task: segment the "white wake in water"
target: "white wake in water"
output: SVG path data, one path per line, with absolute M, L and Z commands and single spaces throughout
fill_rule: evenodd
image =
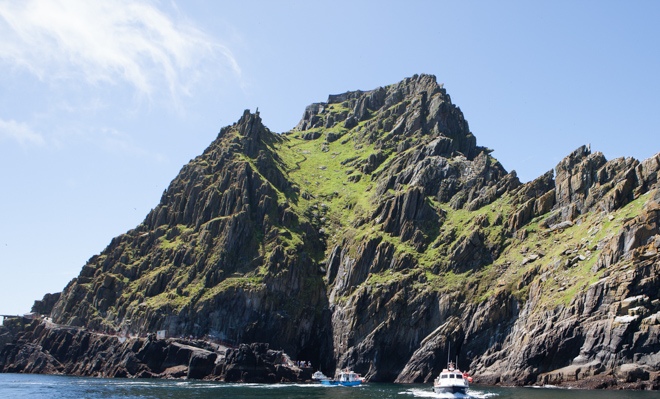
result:
M 455 393 L 457 394 L 445 393 L 436 393 L 431 389 L 412 389 L 399 393 L 406 395 L 411 395 L 415 397 L 429 398 L 448 399 L 485 399 L 494 397 L 499 394 L 473 390 L 469 390 L 466 394 Z

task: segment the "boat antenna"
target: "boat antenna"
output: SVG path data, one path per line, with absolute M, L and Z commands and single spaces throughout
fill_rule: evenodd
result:
M 448 359 L 447 363 L 449 366 L 450 360 L 450 354 L 451 348 L 451 344 L 452 343 L 448 342 L 449 349 L 448 350 Z

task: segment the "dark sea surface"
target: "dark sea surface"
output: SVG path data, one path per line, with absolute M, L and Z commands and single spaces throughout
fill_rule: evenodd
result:
M 328 387 L 317 384 L 239 384 L 162 380 L 104 379 L 41 375 L 7 374 L 0 374 L 0 398 L 15 399 L 25 398 L 36 399 L 94 399 L 98 398 L 111 399 L 128 398 L 151 399 L 190 399 L 247 398 L 338 399 L 342 398 L 361 399 L 392 398 L 402 399 L 413 398 L 453 398 L 453 396 L 434 394 L 431 385 L 405 385 L 369 383 L 359 387 Z M 593 391 L 545 388 L 501 388 L 473 385 L 469 391 L 472 398 L 523 399 L 640 399 L 660 398 L 660 392 L 626 391 Z

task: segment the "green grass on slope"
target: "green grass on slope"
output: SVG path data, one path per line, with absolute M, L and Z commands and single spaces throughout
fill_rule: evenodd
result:
M 347 240 L 353 242 L 353 249 L 357 248 L 357 243 L 379 236 L 395 248 L 394 259 L 406 253 L 417 260 L 418 269 L 398 272 L 386 271 L 369 276 L 366 284 L 394 283 L 405 278 L 411 273 L 419 274 L 423 283 L 418 284 L 418 289 L 443 291 L 459 287 L 463 278 L 477 279 L 472 271 L 456 275 L 445 268 L 449 247 L 476 229 L 481 229 L 487 242 L 494 245 L 502 245 L 503 238 L 502 225 L 511 208 L 508 198 L 501 199 L 474 212 L 453 209 L 430 198 L 430 204 L 446 217 L 436 241 L 420 253 L 409 242 L 402 242 L 400 238 L 383 232 L 381 228 L 368 222 L 355 227 L 357 220 L 367 218 L 373 214 L 376 204 L 372 196 L 376 183 L 370 178 L 391 163 L 395 156 L 391 152 L 385 154 L 386 158 L 373 174 L 363 174 L 359 167 L 376 151 L 374 145 L 363 139 L 365 134 L 373 136 L 374 124 L 364 121 L 349 131 L 340 123 L 328 129 L 316 128 L 301 132 L 291 132 L 285 135 L 285 140 L 275 145 L 277 151 L 287 168 L 287 176 L 299 187 L 301 195 L 293 206 L 297 213 L 321 219 L 321 226 L 327 235 L 330 243 L 328 251 L 332 249 L 332 244 Z M 342 136 L 332 143 L 325 140 L 329 132 Z M 304 140 L 303 136 L 309 137 L 313 132 L 321 135 L 315 140 Z M 338 104 L 330 104 L 331 112 L 339 109 L 348 110 Z
M 593 272 L 592 268 L 595 264 L 601 252 L 599 244 L 617 234 L 626 220 L 639 214 L 649 195 L 644 195 L 626 206 L 610 214 L 602 212 L 591 212 L 581 216 L 572 227 L 561 230 L 551 231 L 539 227 L 540 222 L 549 216 L 548 214 L 534 220 L 523 228 L 528 232 L 524 240 L 513 239 L 500 258 L 495 261 L 490 271 L 492 275 L 484 280 L 494 282 L 486 296 L 500 289 L 508 290 L 525 302 L 529 293 L 529 287 L 533 281 L 540 285 L 542 290 L 542 297 L 538 305 L 549 310 L 559 305 L 567 306 L 579 292 L 583 292 L 602 277 L 603 270 Z
M 610 214 L 599 212 L 591 212 L 581 216 L 573 226 L 562 230 L 549 231 L 542 222 L 552 214 L 547 214 L 536 218 L 522 228 L 523 232 L 508 238 L 504 236 L 502 222 L 507 220 L 513 208 L 509 196 L 505 196 L 476 211 L 454 210 L 444 204 L 433 203 L 445 211 L 446 217 L 437 241 L 441 243 L 447 234 L 452 235 L 448 243 L 444 242 L 440 245 L 431 245 L 420 254 L 408 243 L 402 243 L 399 238 L 382 232 L 373 226 L 357 234 L 357 238 L 363 240 L 375 235 L 380 235 L 384 241 L 392 244 L 395 249 L 395 257 L 404 253 L 417 258 L 417 270 L 387 271 L 370 275 L 364 284 L 379 286 L 394 284 L 408 278 L 412 274 L 418 276 L 412 288 L 418 292 L 429 291 L 445 292 L 462 291 L 468 300 L 478 303 L 501 291 L 509 292 L 523 302 L 527 301 L 531 284 L 539 284 L 543 295 L 537 306 L 547 309 L 568 305 L 578 293 L 582 292 L 602 277 L 603 270 L 591 271 L 601 252 L 599 244 L 617 234 L 625 222 L 640 213 L 649 195 L 644 195 L 622 208 Z M 488 244 L 500 243 L 503 251 L 494 262 L 479 269 L 458 273 L 436 267 L 448 259 L 448 249 L 476 229 L 481 229 Z
M 288 166 L 288 176 L 299 187 L 301 194 L 299 200 L 293 206 L 298 214 L 304 214 L 312 208 L 316 209 L 320 207 L 324 218 L 322 222 L 328 236 L 333 237 L 347 229 L 356 218 L 369 216 L 372 206 L 369 200 L 374 183 L 358 169 L 345 165 L 367 159 L 374 151 L 373 145 L 356 144 L 352 139 L 354 132 L 345 133 L 343 137 L 331 143 L 326 142 L 324 136 L 314 140 L 303 140 L 300 132 L 289 134 L 288 139 L 278 149 L 282 159 Z M 312 131 L 322 131 L 324 135 L 334 129 L 313 129 Z M 334 130 L 342 130 L 335 127 Z M 305 131 L 307 135 L 311 131 Z

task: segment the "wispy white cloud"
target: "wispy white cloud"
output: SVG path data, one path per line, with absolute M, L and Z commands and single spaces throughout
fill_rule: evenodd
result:
M 95 140 L 100 147 L 105 151 L 113 154 L 117 156 L 123 156 L 137 158 L 148 159 L 155 162 L 162 162 L 166 159 L 162 154 L 156 153 L 141 147 L 135 142 L 131 136 L 116 129 L 107 127 L 102 129 L 94 135 L 100 137 L 100 140 Z
M 63 128 L 55 127 L 49 136 L 47 142 L 51 148 L 58 150 L 75 147 L 81 145 L 85 147 L 87 151 L 94 151 L 100 154 L 102 153 L 116 159 L 139 159 L 148 163 L 160 163 L 166 161 L 166 156 L 153 150 L 149 145 L 138 139 L 139 135 L 132 134 L 110 126 L 92 125 L 86 124 L 74 123 Z
M 156 4 L 148 1 L 110 0 L 97 1 L 79 0 L 25 0 L 21 1 L 0 1 L 0 59 L 16 68 L 28 70 L 43 81 L 72 80 L 83 80 L 93 84 L 103 83 L 116 84 L 127 82 L 141 94 L 153 98 L 164 88 L 177 101 L 183 95 L 189 94 L 190 88 L 202 73 L 223 73 L 240 78 L 241 70 L 230 49 L 175 12 L 173 17 L 160 10 Z
M 45 140 L 43 136 L 35 131 L 27 124 L 10 120 L 7 121 L 0 118 L 0 140 L 4 140 L 7 139 L 15 141 L 22 145 L 38 145 L 40 146 L 45 144 Z

